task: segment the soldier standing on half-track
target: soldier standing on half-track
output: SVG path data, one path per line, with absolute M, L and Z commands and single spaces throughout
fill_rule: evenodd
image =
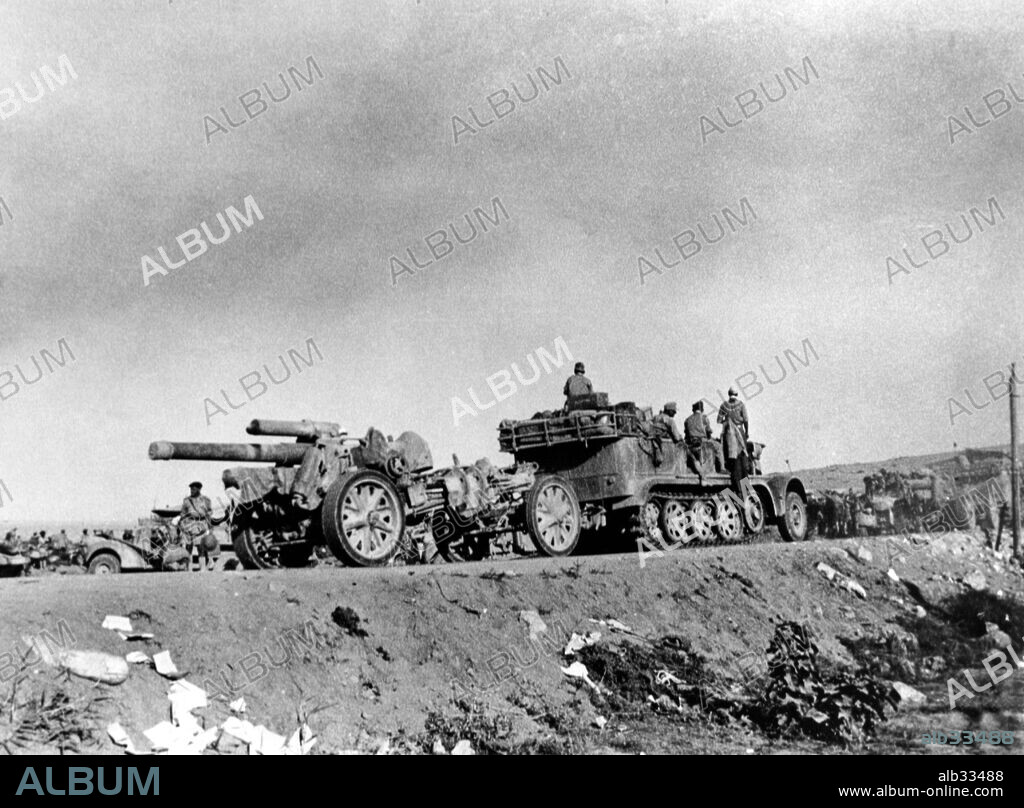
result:
M 730 386 L 728 401 L 723 402 L 719 409 L 717 419 L 718 423 L 723 425 L 722 442 L 726 463 L 730 471 L 733 485 L 736 491 L 740 492 L 741 482 L 749 473 L 749 463 L 747 449 L 749 426 L 747 411 L 743 402 L 739 401 L 737 390 Z
M 705 453 L 706 441 L 712 440 L 712 429 L 709 421 L 703 410 L 703 402 L 699 401 L 692 405 L 692 414 L 684 421 L 684 435 L 687 448 L 693 460 L 697 474 L 702 477 L 707 468 Z

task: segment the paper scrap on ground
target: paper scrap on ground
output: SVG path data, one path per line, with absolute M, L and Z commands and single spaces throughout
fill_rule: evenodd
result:
M 286 739 L 282 736 L 271 731 L 262 725 L 255 726 L 255 739 L 250 745 L 250 755 L 279 755 L 284 753 L 285 749 Z
M 522 610 L 519 614 L 521 620 L 527 623 L 529 630 L 529 640 L 535 640 L 543 632 L 547 631 L 547 626 L 536 610 Z
M 129 632 L 119 631 L 118 633 L 121 638 L 126 641 L 131 641 L 148 640 L 153 639 L 155 635 L 153 633 L 143 632 Z
M 131 651 L 126 656 L 126 661 L 132 664 L 144 664 L 150 662 L 150 657 L 141 651 Z
M 241 720 L 232 716 L 226 719 L 221 726 L 223 731 L 247 744 L 251 744 L 255 742 L 256 736 L 256 728 L 252 723 L 247 720 Z
M 304 755 L 308 754 L 310 749 L 315 745 L 317 741 L 309 725 L 303 724 L 299 729 L 294 732 L 287 742 L 285 749 L 285 754 L 292 755 Z
M 600 640 L 601 634 L 596 632 L 588 632 L 582 635 L 573 632 L 568 642 L 563 651 L 564 656 L 571 656 L 581 649 L 595 644 Z
M 127 754 L 133 755 L 137 753 L 133 743 L 125 730 L 117 721 L 107 726 L 107 732 L 113 743 L 124 748 Z
M 168 691 L 168 699 L 175 705 L 185 710 L 202 708 L 208 706 L 208 700 L 206 691 L 182 678 L 172 683 Z
M 565 668 L 560 668 L 564 674 L 573 678 L 578 678 L 583 680 L 586 684 L 599 693 L 600 689 L 590 678 L 586 666 L 582 663 L 577 661 Z
M 244 697 L 240 697 L 237 700 L 230 702 L 229 707 L 232 712 L 243 714 L 246 712 L 247 706 Z
M 128 632 L 132 632 L 133 630 L 130 619 L 128 617 L 113 615 L 108 615 L 103 619 L 102 628 L 112 630 Z
M 161 651 L 153 656 L 153 662 L 158 673 L 166 677 L 174 679 L 180 678 L 182 674 L 178 670 L 171 659 L 169 651 Z

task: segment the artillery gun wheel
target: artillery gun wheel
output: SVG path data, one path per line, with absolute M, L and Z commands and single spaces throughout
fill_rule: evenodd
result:
M 806 506 L 802 497 L 796 492 L 792 491 L 786 494 L 784 512 L 778 523 L 780 532 L 784 540 L 789 542 L 805 540 L 807 533 L 807 525 Z
M 765 515 L 764 506 L 756 492 L 750 490 L 744 504 L 743 520 L 746 528 L 750 533 L 757 534 L 761 533 L 765 525 Z
M 537 478 L 527 494 L 525 506 L 526 523 L 529 535 L 539 550 L 546 555 L 558 557 L 571 555 L 579 540 L 582 522 L 580 506 L 574 490 L 564 478 L 556 475 L 545 475 Z
M 663 534 L 670 543 L 677 544 L 685 544 L 696 538 L 688 526 L 689 516 L 685 503 L 677 499 L 670 499 L 662 506 L 660 521 Z
M 709 541 L 713 538 L 715 526 L 715 518 L 710 503 L 705 500 L 696 500 L 688 510 L 690 533 L 693 539 L 703 542 Z
M 715 517 L 715 532 L 722 539 L 726 541 L 734 541 L 742 536 L 743 528 L 743 518 L 737 505 L 732 500 L 723 500 L 718 502 Z
M 232 533 L 232 543 L 234 551 L 243 567 L 247 569 L 267 569 L 305 566 L 308 562 L 311 550 L 306 544 L 298 548 L 292 546 L 275 548 L 273 544 L 273 535 L 271 531 L 248 527 L 236 527 Z
M 332 553 L 342 561 L 359 566 L 380 566 L 389 563 L 398 551 L 405 526 L 405 513 L 398 489 L 385 475 L 371 470 L 362 470 L 340 477 L 327 489 L 322 508 L 322 522 L 323 534 Z

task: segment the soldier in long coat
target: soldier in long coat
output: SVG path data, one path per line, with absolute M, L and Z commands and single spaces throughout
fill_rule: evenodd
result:
M 717 419 L 718 423 L 723 425 L 722 442 L 726 463 L 731 472 L 733 486 L 739 491 L 741 480 L 748 476 L 750 463 L 747 451 L 747 446 L 749 423 L 745 404 L 738 400 L 738 393 L 733 386 L 729 390 L 729 400 L 722 403 L 719 409 Z

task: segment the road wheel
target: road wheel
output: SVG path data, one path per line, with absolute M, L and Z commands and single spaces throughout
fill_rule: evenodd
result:
M 121 565 L 120 560 L 116 554 L 107 552 L 96 555 L 90 562 L 88 568 L 89 574 L 117 574 L 121 572 Z
M 765 525 L 765 513 L 763 504 L 756 492 L 750 490 L 744 503 L 743 519 L 746 528 L 750 533 L 757 534 L 761 533 Z
M 556 475 L 544 475 L 536 479 L 526 498 L 525 517 L 529 535 L 539 550 L 546 555 L 558 557 L 570 555 L 578 544 L 582 523 L 580 506 L 574 490 L 564 478 Z
M 806 506 L 802 497 L 796 492 L 791 491 L 786 494 L 783 514 L 778 524 L 781 535 L 785 541 L 801 541 L 805 539 L 807 534 L 807 527 Z
M 715 529 L 715 520 L 711 504 L 705 500 L 697 500 L 690 507 L 688 511 L 689 519 L 689 530 L 690 538 L 702 542 L 708 542 L 713 538 Z
M 328 488 L 322 507 L 322 525 L 324 537 L 333 554 L 342 561 L 359 566 L 381 566 L 390 562 L 399 550 L 405 526 L 405 514 L 399 491 L 387 477 L 377 471 L 361 470 L 341 477 Z
M 734 541 L 742 536 L 743 528 L 743 518 L 737 505 L 731 499 L 718 500 L 715 517 L 715 532 L 723 541 Z
M 667 501 L 661 511 L 660 523 L 663 534 L 670 543 L 687 543 L 694 539 L 693 532 L 688 530 L 688 515 L 685 503 L 675 498 Z

